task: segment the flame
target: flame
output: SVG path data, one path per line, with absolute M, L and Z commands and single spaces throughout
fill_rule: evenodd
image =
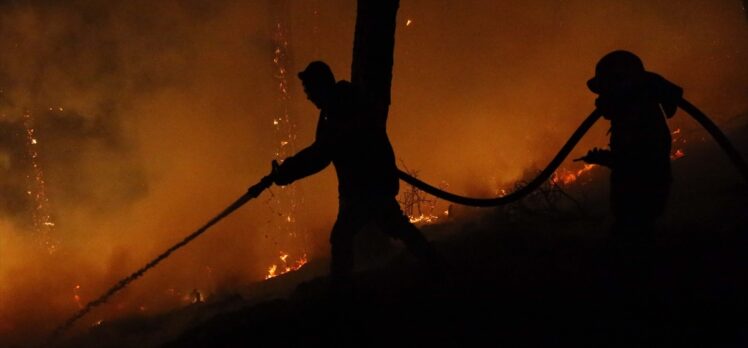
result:
M 577 181 L 583 174 L 588 172 L 597 166 L 594 164 L 585 164 L 582 168 L 575 171 L 566 169 L 560 169 L 555 172 L 550 179 L 553 184 L 559 184 L 568 185 Z
M 427 224 L 432 223 L 438 220 L 439 218 L 440 217 L 432 214 L 421 214 L 417 216 L 409 216 L 409 221 L 414 224 Z M 444 214 L 446 216 L 448 215 L 448 211 L 445 211 Z
M 410 186 L 409 190 L 402 190 L 398 199 L 404 213 L 412 224 L 428 224 L 436 222 L 440 217 L 434 214 L 438 201 L 436 197 L 428 198 L 431 196 L 426 196 L 423 192 L 414 186 Z M 412 176 L 417 176 L 417 171 L 411 170 L 407 168 L 404 163 L 401 163 L 401 167 Z M 439 186 L 440 189 L 445 189 L 449 186 L 447 182 L 442 181 Z M 444 212 L 444 218 L 450 214 L 448 210 Z
M 266 280 L 277 276 L 276 272 L 277 270 L 277 265 L 274 264 L 270 266 L 268 270 L 268 273 L 265 278 Z
M 288 262 L 289 254 L 285 252 L 281 251 L 279 258 L 281 261 L 280 265 L 274 264 L 269 267 L 266 275 L 265 280 L 273 278 L 283 274 L 298 270 L 305 265 L 308 261 L 307 256 L 305 253 L 298 259 L 295 262 L 291 263 Z

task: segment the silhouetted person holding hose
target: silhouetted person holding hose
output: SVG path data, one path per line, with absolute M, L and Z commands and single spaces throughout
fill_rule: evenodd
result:
M 402 240 L 410 251 L 421 260 L 436 265 L 437 257 L 425 238 L 403 213 L 395 198 L 399 189 L 394 152 L 389 141 L 384 124 L 362 116 L 365 103 L 360 102 L 354 85 L 346 81 L 336 82 L 331 70 L 325 62 L 316 61 L 309 64 L 306 69 L 298 74 L 308 98 L 320 111 L 315 140 L 313 144 L 288 158 L 274 170 L 274 182 L 279 185 L 287 185 L 299 179 L 316 173 L 333 163 L 338 178 L 339 208 L 337 220 L 332 230 L 330 238 L 332 252 L 331 273 L 334 290 L 349 288 L 354 258 L 353 245 L 355 233 L 367 224 L 374 224 L 392 237 Z
M 672 139 L 665 119 L 673 116 L 683 92 L 681 88 L 654 73 L 645 71 L 642 61 L 635 54 L 625 51 L 615 51 L 606 55 L 597 63 L 595 76 L 586 83 L 590 90 L 599 95 L 595 102 L 598 109 L 611 124 L 609 149 L 603 150 L 595 148 L 582 158 L 585 162 L 606 166 L 611 169 L 610 201 L 614 217 L 613 238 L 627 244 L 650 245 L 654 236 L 655 221 L 664 211 L 668 198 L 672 178 L 671 174 L 670 157 Z

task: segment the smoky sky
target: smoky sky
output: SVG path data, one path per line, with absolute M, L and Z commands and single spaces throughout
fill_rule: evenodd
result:
M 273 35 L 279 20 L 287 25 L 289 111 L 296 128 L 296 150 L 312 143 L 318 112 L 306 99 L 294 74 L 314 59 L 328 62 L 338 79 L 349 79 L 356 1 L 253 1 L 113 1 L 81 0 L 77 1 L 0 1 L 0 276 L 0 335 L 47 318 L 59 319 L 78 308 L 71 300 L 73 286 L 81 284 L 81 296 L 88 300 L 205 221 L 270 170 L 270 162 L 279 145 L 272 120 L 282 111 Z M 723 124 L 748 111 L 748 24 L 742 1 L 653 0 L 554 1 L 402 0 L 398 16 L 392 100 L 387 128 L 397 157 L 427 180 L 463 194 L 494 195 L 497 189 L 544 165 L 594 106 L 594 96 L 585 86 L 598 59 L 615 48 L 637 52 L 647 67 L 684 88 L 686 97 Z M 324 254 L 337 206 L 336 182 L 332 169 L 297 183 L 299 198 L 298 222 L 307 236 L 291 247 L 274 235 L 277 215 L 268 205 L 269 193 L 248 205 L 120 295 L 118 305 L 156 307 L 165 289 L 205 288 L 206 293 L 261 278 L 280 250 L 302 248 L 313 257 Z M 30 112 L 38 137 L 39 160 L 47 180 L 47 194 L 65 262 L 46 256 L 24 238 L 28 160 L 23 115 Z M 607 144 L 607 124 L 597 124 L 572 156 Z M 681 113 L 669 122 L 671 127 L 696 128 Z M 92 317 L 116 317 L 116 305 Z M 11 274 L 27 275 L 7 282 Z M 53 271 L 56 277 L 36 276 Z

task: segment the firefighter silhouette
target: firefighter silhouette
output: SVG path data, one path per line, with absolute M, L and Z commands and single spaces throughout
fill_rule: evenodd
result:
M 610 184 L 610 202 L 615 221 L 612 229 L 613 237 L 636 243 L 652 243 L 656 219 L 663 214 L 667 202 L 672 179 L 670 161 L 672 138 L 665 119 L 673 117 L 683 92 L 681 88 L 654 73 L 646 71 L 640 58 L 630 52 L 619 50 L 607 54 L 597 63 L 595 75 L 587 84 L 590 90 L 599 95 L 595 102 L 598 109 L 611 124 L 609 149 L 592 149 L 582 158 L 585 162 L 606 166 L 611 169 Z
M 354 258 L 354 235 L 365 226 L 371 223 L 390 236 L 403 241 L 406 246 L 415 256 L 431 265 L 437 264 L 436 256 L 431 246 L 419 231 L 402 212 L 396 198 L 399 188 L 394 152 L 388 138 L 384 123 L 366 118 L 365 103 L 359 101 L 356 86 L 347 81 L 337 82 L 329 66 L 320 60 L 309 64 L 306 69 L 298 74 L 308 98 L 320 111 L 314 143 L 278 165 L 274 164 L 274 182 L 279 185 L 286 185 L 322 170 L 332 163 L 338 177 L 339 207 L 338 215 L 330 237 L 332 258 L 330 269 L 334 288 L 350 287 Z

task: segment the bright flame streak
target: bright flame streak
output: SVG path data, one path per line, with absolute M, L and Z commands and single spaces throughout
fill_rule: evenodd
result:
M 407 19 L 406 24 L 406 26 L 410 26 L 411 25 L 413 21 L 411 19 Z

